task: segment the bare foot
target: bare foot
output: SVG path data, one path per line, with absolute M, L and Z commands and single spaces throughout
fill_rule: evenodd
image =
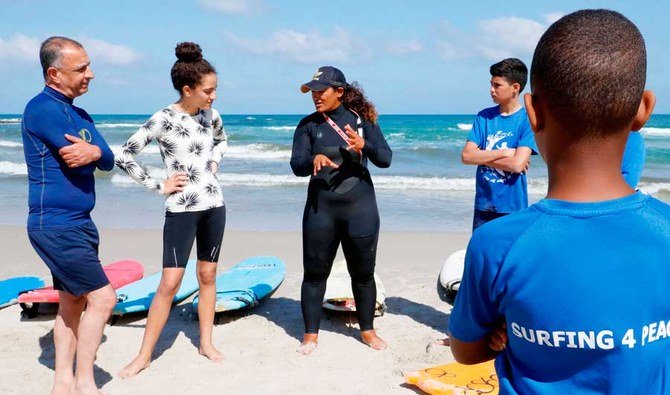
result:
M 74 378 L 68 380 L 55 380 L 51 391 L 51 395 L 70 395 L 72 389 L 74 385 Z
M 222 361 L 223 360 L 223 356 L 213 345 L 205 346 L 201 345 L 199 348 L 199 353 L 204 356 L 206 357 L 213 362 L 217 363 Z
M 305 334 L 303 340 L 302 344 L 298 347 L 297 351 L 303 355 L 310 355 L 314 350 L 317 346 L 318 342 L 318 334 Z
M 366 344 L 371 348 L 375 350 L 382 350 L 387 348 L 388 344 L 381 338 L 376 334 L 375 330 L 367 330 L 361 332 L 362 341 Z
M 103 395 L 104 393 L 99 390 L 95 384 L 95 382 L 79 383 L 75 382 L 75 383 L 71 388 L 70 395 Z
M 147 360 L 138 356 L 130 363 L 117 373 L 117 376 L 123 379 L 127 379 L 136 375 L 143 370 L 150 366 L 150 361 Z

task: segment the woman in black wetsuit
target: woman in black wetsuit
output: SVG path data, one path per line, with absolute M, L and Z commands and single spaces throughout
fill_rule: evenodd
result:
M 390 167 L 392 153 L 377 123 L 377 114 L 373 104 L 368 102 L 359 86 L 348 84 L 342 72 L 334 67 L 326 66 L 318 69 L 311 81 L 301 86 L 302 93 L 310 91 L 317 111 L 301 120 L 295 132 L 290 163 L 295 176 L 311 176 L 303 219 L 303 256 L 304 274 L 301 293 L 301 304 L 305 328 L 305 334 L 299 352 L 310 354 L 317 345 L 322 306 L 326 283 L 340 242 L 351 277 L 362 341 L 374 349 L 384 349 L 388 344 L 376 334 L 373 324 L 376 295 L 374 273 L 379 227 L 379 218 L 373 184 L 367 166 L 368 160 L 380 168 Z

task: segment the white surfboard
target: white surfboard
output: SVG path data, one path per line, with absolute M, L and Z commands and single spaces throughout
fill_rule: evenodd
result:
M 463 250 L 459 250 L 450 255 L 445 262 L 441 270 L 438 281 L 444 298 L 449 304 L 453 305 L 460 283 L 464 269 L 464 262 L 466 251 L 464 248 Z
M 345 260 L 341 260 L 334 263 L 329 277 L 327 281 L 326 291 L 323 302 L 323 308 L 335 311 L 356 311 L 356 307 L 353 292 L 351 286 L 351 278 L 347 269 L 347 265 Z M 377 291 L 375 315 L 379 316 L 383 315 L 386 310 L 385 299 L 385 288 L 379 276 L 375 273 L 374 277 Z

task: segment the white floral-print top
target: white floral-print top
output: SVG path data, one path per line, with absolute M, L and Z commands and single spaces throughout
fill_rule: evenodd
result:
M 213 162 L 218 164 L 227 147 L 227 139 L 220 115 L 216 110 L 201 110 L 195 115 L 186 114 L 178 111 L 171 105 L 155 113 L 124 145 L 121 153 L 115 156 L 115 164 L 142 185 L 159 193 L 163 193 L 163 181 L 151 177 L 135 160 L 135 156 L 154 139 L 158 142 L 161 154 L 169 177 L 178 172 L 185 172 L 188 177 L 188 182 L 182 192 L 177 192 L 168 196 L 165 203 L 166 210 L 174 213 L 200 211 L 224 205 L 221 188 L 212 168 Z

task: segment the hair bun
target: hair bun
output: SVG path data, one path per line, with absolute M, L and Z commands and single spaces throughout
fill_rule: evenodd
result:
M 195 43 L 191 42 L 182 42 L 176 45 L 175 53 L 178 61 L 191 63 L 192 62 L 197 62 L 203 58 L 201 49 L 199 45 Z

